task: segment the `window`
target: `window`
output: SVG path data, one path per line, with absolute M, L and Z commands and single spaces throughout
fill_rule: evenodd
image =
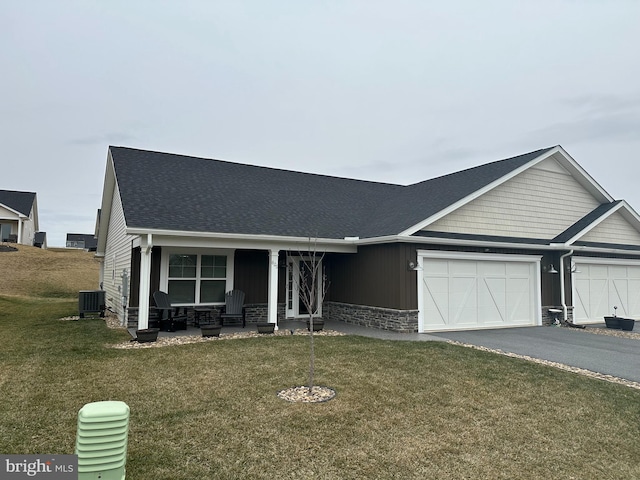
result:
M 172 303 L 183 304 L 224 303 L 227 280 L 227 255 L 191 254 L 169 254 L 168 281 L 168 293 Z

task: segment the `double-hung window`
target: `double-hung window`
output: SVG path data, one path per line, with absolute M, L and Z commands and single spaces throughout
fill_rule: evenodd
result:
M 171 302 L 176 304 L 224 303 L 228 276 L 227 255 L 188 253 L 169 253 L 168 258 L 168 292 Z

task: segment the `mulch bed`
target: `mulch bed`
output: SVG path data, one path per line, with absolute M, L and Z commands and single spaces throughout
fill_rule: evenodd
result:
M 133 339 L 129 341 L 117 344 L 107 345 L 112 348 L 122 349 L 159 348 L 163 347 L 196 343 L 215 342 L 215 341 L 239 339 L 262 337 L 287 336 L 294 335 L 310 335 L 307 329 L 281 329 L 271 334 L 261 334 L 254 330 L 249 330 L 244 332 L 228 333 L 221 333 L 219 337 L 204 337 L 201 335 L 178 335 L 174 336 L 160 337 L 154 342 L 140 343 Z M 119 322 L 116 316 L 107 314 L 104 319 L 106 324 L 109 328 L 121 329 L 126 330 Z M 328 329 L 314 332 L 314 336 L 344 336 L 344 333 Z M 75 321 L 79 320 L 79 316 L 72 316 L 59 319 L 63 321 Z
M 307 386 L 298 386 L 282 390 L 277 393 L 277 396 L 281 399 L 291 402 L 298 403 L 319 403 L 328 401 L 334 398 L 336 394 L 335 390 L 324 386 L 312 386 L 311 392 Z

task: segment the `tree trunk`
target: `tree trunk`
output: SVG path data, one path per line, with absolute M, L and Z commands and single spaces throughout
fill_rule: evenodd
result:
M 309 389 L 309 394 L 311 395 L 314 382 L 314 335 L 313 316 L 314 315 L 310 314 L 310 323 L 309 321 L 310 329 L 310 359 L 309 382 L 308 387 Z

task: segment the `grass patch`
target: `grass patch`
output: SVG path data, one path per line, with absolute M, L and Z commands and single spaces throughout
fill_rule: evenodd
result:
M 5 295 L 25 296 L 51 298 L 78 298 L 78 290 L 93 289 L 98 288 L 99 276 L 99 263 L 94 257 L 96 253 L 75 249 L 64 249 L 58 248 L 44 249 L 22 245 L 16 245 L 19 251 L 0 252 L 0 273 L 0 294 Z
M 316 383 L 330 386 L 338 391 L 335 400 L 320 404 L 290 404 L 275 397 L 278 390 L 306 382 L 309 339 L 293 336 L 202 343 L 155 349 L 115 350 L 104 345 L 128 339 L 126 332 L 109 330 L 101 319 L 62 321 L 56 319 L 76 312 L 75 301 L 0 298 L 0 342 L 4 348 L 0 363 L 0 395 L 4 402 L 0 423 L 0 450 L 4 453 L 73 453 L 78 410 L 86 403 L 101 400 L 124 400 L 131 408 L 127 477 L 144 480 L 219 478 L 223 479 L 493 478 L 526 479 L 547 478 L 640 478 L 640 392 L 625 387 L 580 376 L 516 359 L 442 343 L 383 341 L 358 337 L 317 337 Z

